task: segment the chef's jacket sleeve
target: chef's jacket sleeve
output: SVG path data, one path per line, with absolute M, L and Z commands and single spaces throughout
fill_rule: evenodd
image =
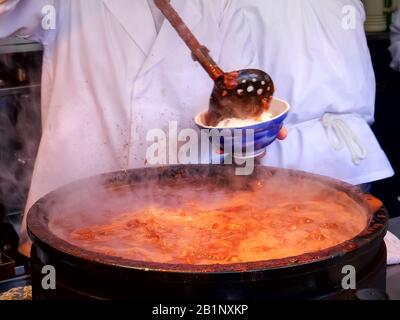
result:
M 237 2 L 241 0 L 232 0 L 224 2 L 223 16 L 220 23 L 221 33 L 223 35 L 222 48 L 219 59 L 219 63 L 224 70 L 231 71 L 255 67 L 253 68 L 259 67 L 257 51 L 252 41 L 251 29 L 251 23 L 255 25 L 258 21 L 253 20 L 249 21 L 251 19 L 255 19 Z
M 400 71 L 400 8 L 394 15 L 393 24 L 392 22 L 391 31 L 391 45 L 389 49 L 392 55 L 392 61 L 391 66 L 394 70 L 399 71 Z
M 47 20 L 52 18 L 56 19 L 56 13 L 55 0 L 8 0 L 1 4 L 0 5 L 0 38 L 4 38 L 15 35 L 16 36 L 42 42 L 49 30 L 46 26 Z M 49 16 L 54 14 L 54 17 Z

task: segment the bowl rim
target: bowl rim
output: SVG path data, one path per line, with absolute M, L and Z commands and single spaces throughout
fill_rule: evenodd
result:
M 240 126 L 230 126 L 224 127 L 218 128 L 220 127 L 207 126 L 200 121 L 201 116 L 207 112 L 209 110 L 204 110 L 197 114 L 194 119 L 195 124 L 203 129 L 215 129 L 219 130 L 228 129 L 251 129 L 257 126 L 270 123 L 275 121 L 281 117 L 287 115 L 291 109 L 291 108 L 290 104 L 286 101 L 282 99 L 273 97 L 272 101 L 280 102 L 284 104 L 286 106 L 285 110 L 272 118 L 264 121 L 248 125 Z

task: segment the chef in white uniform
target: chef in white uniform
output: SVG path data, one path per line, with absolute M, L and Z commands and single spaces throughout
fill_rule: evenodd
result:
M 145 0 L 0 0 L 0 37 L 4 38 L 13 34 L 39 41 L 44 45 L 42 88 L 42 105 L 43 133 L 34 170 L 26 211 L 40 198 L 49 192 L 77 179 L 102 173 L 146 166 L 146 133 L 153 128 L 160 128 L 168 132 L 169 121 L 177 121 L 180 129 L 195 128 L 193 117 L 207 107 L 213 84 L 199 64 L 193 61 L 190 52 L 170 25 L 166 23 L 153 5 Z M 250 26 L 242 10 L 238 10 L 234 1 L 226 0 L 171 0 L 172 4 L 202 43 L 206 44 L 221 67 L 228 71 L 257 66 L 257 58 L 251 40 Z M 30 246 L 24 220 L 20 250 L 24 254 L 29 256 Z M 54 12 L 56 21 L 52 21 Z
M 360 0 L 242 0 L 241 4 L 248 9 L 246 12 L 253 21 L 263 21 L 262 25 L 252 27 L 256 33 L 253 41 L 258 45 L 261 64 L 261 68 L 269 72 L 276 85 L 276 96 L 288 101 L 292 108 L 287 120 L 288 138 L 282 142 L 276 142 L 268 148 L 268 156 L 263 159 L 263 164 L 294 169 L 298 169 L 339 179 L 355 185 L 364 184 L 392 176 L 394 172 L 385 154 L 382 150 L 370 127 L 374 120 L 375 88 L 375 79 L 363 25 L 365 20 L 365 12 Z M 400 64 L 400 48 L 398 54 Z
M 393 20 L 391 28 L 391 45 L 389 49 L 392 55 L 392 61 L 391 66 L 395 71 L 399 71 L 400 73 L 400 9 L 399 9 L 394 13 L 393 18 Z

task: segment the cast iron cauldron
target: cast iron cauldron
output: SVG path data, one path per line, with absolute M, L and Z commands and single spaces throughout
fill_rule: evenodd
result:
M 359 189 L 339 181 L 302 172 L 256 166 L 253 175 L 238 177 L 241 187 L 256 178 L 265 180 L 283 173 L 296 179 L 317 180 L 336 190 L 345 192 L 370 213 L 369 224 L 361 234 L 350 240 L 331 248 L 320 251 L 289 258 L 248 263 L 203 266 L 162 264 L 128 260 L 88 251 L 73 245 L 56 236 L 49 227 L 49 213 L 67 208 L 61 205 L 70 194 L 78 195 L 100 183 L 106 188 L 117 188 L 123 186 L 128 186 L 134 202 L 135 191 L 148 181 L 161 183 L 175 179 L 192 179 L 194 183 L 203 183 L 212 181 L 213 184 L 232 188 L 231 181 L 235 168 L 228 166 L 191 165 L 156 168 L 137 169 L 125 172 L 111 173 L 78 181 L 53 192 L 40 199 L 31 209 L 28 216 L 28 232 L 33 241 L 32 261 L 33 298 L 38 300 L 49 299 L 132 299 L 161 300 L 222 299 L 234 300 L 245 299 L 256 300 L 275 299 L 354 299 L 355 291 L 342 289 L 343 266 L 352 265 L 357 269 L 357 289 L 370 288 L 385 291 L 386 275 L 386 249 L 383 239 L 386 232 L 388 216 L 384 207 L 379 205 L 373 209 L 366 197 Z M 56 290 L 44 290 L 41 284 L 43 275 L 41 272 L 44 265 L 53 265 L 56 270 Z M 82 203 L 89 200 L 82 197 Z

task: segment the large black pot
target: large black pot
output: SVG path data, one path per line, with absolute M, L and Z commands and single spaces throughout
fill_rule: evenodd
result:
M 33 299 L 163 299 L 181 300 L 192 299 L 250 299 L 254 300 L 295 298 L 304 299 L 354 299 L 354 290 L 346 290 L 342 289 L 343 267 L 349 265 L 354 266 L 357 272 L 357 289 L 372 288 L 384 291 L 386 278 L 386 250 L 383 239 L 385 235 L 388 218 L 387 211 L 382 207 L 372 209 L 365 196 L 356 188 L 342 182 L 301 172 L 263 167 L 257 167 L 251 176 L 236 177 L 240 183 L 229 184 L 234 173 L 234 168 L 227 166 L 218 166 L 196 165 L 159 168 L 139 169 L 126 172 L 112 173 L 76 182 L 47 195 L 35 204 L 29 212 L 28 221 L 28 230 L 33 242 L 32 253 Z M 153 181 L 163 183 L 172 179 L 191 179 L 193 183 L 203 183 L 207 181 L 220 186 L 234 187 L 238 185 L 245 188 L 247 183 L 256 177 L 267 180 L 275 175 L 284 173 L 296 179 L 316 180 L 321 181 L 333 189 L 344 191 L 359 204 L 370 212 L 369 224 L 361 234 L 350 240 L 325 250 L 283 259 L 226 265 L 211 265 L 207 266 L 162 264 L 128 260 L 88 251 L 70 244 L 54 235 L 49 227 L 49 212 L 66 207 L 62 203 L 69 200 L 66 195 L 75 194 L 83 194 L 95 184 L 101 183 L 105 188 L 117 188 L 128 185 L 134 199 L 135 190 L 142 187 L 144 182 Z M 42 268 L 46 265 L 53 265 L 56 270 L 56 290 L 43 290 L 42 285 Z M 83 195 L 82 201 L 88 201 Z

